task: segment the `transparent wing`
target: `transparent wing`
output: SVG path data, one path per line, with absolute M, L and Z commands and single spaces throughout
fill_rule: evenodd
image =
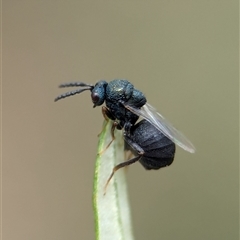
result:
M 170 139 L 176 144 L 185 150 L 191 153 L 195 153 L 195 148 L 191 142 L 180 132 L 175 128 L 159 113 L 149 104 L 147 102 L 141 109 L 137 109 L 129 105 L 125 104 L 125 108 L 129 110 L 135 114 L 145 119 L 153 125 L 166 136 Z

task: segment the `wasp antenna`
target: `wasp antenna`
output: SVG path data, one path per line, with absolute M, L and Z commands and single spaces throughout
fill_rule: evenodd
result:
M 78 94 L 79 94 L 84 91 L 88 90 L 92 90 L 92 87 L 87 87 L 89 88 L 79 89 L 75 90 L 64 93 L 55 98 L 54 102 L 55 100 L 55 102 L 61 99 L 71 96 Z
M 59 84 L 59 88 L 70 87 L 80 87 L 78 86 L 83 87 L 89 87 L 93 88 L 94 86 L 90 84 L 88 84 L 81 82 L 71 82 L 69 83 L 64 83 L 60 85 Z

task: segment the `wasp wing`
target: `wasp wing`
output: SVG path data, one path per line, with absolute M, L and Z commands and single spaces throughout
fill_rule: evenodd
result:
M 128 103 L 124 104 L 125 108 L 129 110 L 135 114 L 145 119 L 153 125 L 166 136 L 176 144 L 185 150 L 191 153 L 195 153 L 195 148 L 191 142 L 180 132 L 169 123 L 161 114 L 156 111 L 156 109 L 149 104 L 147 103 L 140 109 L 135 108 L 130 105 L 126 105 Z

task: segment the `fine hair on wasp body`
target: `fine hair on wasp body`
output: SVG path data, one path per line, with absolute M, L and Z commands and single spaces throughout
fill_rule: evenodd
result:
M 94 85 L 81 82 L 72 82 L 60 85 L 59 88 L 70 87 L 82 87 L 80 88 L 60 95 L 54 100 L 56 101 L 82 92 L 88 90 L 91 92 L 91 99 L 93 103 L 93 107 L 100 106 L 105 102 L 106 106 L 101 107 L 103 115 L 106 120 L 110 119 L 114 122 L 111 129 L 112 141 L 107 145 L 107 149 L 114 139 L 114 129 L 122 130 L 125 143 L 125 149 L 131 151 L 135 156 L 131 159 L 121 163 L 114 167 L 112 173 L 107 181 L 105 189 L 106 189 L 107 185 L 116 171 L 121 168 L 139 161 L 146 170 L 158 169 L 169 165 L 173 162 L 175 153 L 175 143 L 179 146 L 190 153 L 194 153 L 195 149 L 191 142 L 180 132 L 176 129 L 159 113 L 148 103 L 143 93 L 135 88 L 129 81 L 122 79 L 116 79 L 109 82 L 103 80 L 99 81 Z M 140 116 L 143 119 L 137 122 Z

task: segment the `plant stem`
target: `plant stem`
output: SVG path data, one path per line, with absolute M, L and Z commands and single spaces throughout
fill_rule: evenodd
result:
M 129 204 L 127 190 L 126 173 L 125 169 L 121 169 L 115 173 L 108 185 L 106 190 L 106 194 L 104 194 L 104 187 L 114 167 L 119 163 L 125 161 L 124 147 L 124 143 L 121 130 L 115 130 L 115 136 L 116 138 L 110 146 L 102 153 L 97 155 L 95 168 L 93 200 L 95 219 L 95 224 L 96 240 L 133 240 L 132 226 L 131 221 L 130 206 Z M 112 122 L 108 120 L 107 125 L 104 121 L 104 128 L 99 137 L 98 152 L 99 153 L 103 151 L 111 140 L 111 130 Z

